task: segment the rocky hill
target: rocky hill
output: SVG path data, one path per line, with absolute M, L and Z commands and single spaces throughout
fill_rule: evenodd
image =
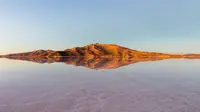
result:
M 86 46 L 80 47 L 76 47 L 62 51 L 44 50 L 39 50 L 30 52 L 20 53 L 10 54 L 3 56 L 6 57 L 40 57 L 50 58 L 67 57 L 114 57 L 133 58 L 147 58 L 151 57 L 166 58 L 180 58 L 184 56 L 182 55 L 176 55 L 160 53 L 152 52 L 146 52 L 134 50 L 124 47 L 114 44 L 101 44 L 97 43 L 95 44 L 91 44 Z

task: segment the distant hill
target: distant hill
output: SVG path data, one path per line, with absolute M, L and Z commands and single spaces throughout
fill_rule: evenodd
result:
M 9 54 L 2 57 L 37 57 L 50 58 L 67 57 L 114 57 L 133 58 L 148 58 L 152 57 L 165 58 L 181 58 L 185 56 L 183 55 L 168 54 L 153 52 L 146 52 L 134 50 L 124 47 L 114 44 L 101 44 L 97 43 L 95 44 L 91 44 L 86 46 L 80 47 L 76 47 L 62 51 L 44 50 L 39 50 L 28 52 L 21 53 Z M 190 56 L 191 58 L 191 55 Z

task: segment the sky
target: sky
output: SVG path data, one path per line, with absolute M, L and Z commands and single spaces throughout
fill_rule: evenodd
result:
M 200 13 L 199 0 L 0 0 L 0 54 L 30 51 L 34 50 L 43 49 L 62 50 L 77 46 L 82 46 L 93 43 L 107 43 L 116 44 L 138 50 L 147 51 L 152 51 L 168 53 L 200 53 Z

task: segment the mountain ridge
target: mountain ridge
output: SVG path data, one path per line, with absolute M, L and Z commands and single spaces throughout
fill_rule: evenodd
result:
M 74 47 L 70 49 L 66 49 L 63 51 L 45 50 L 39 50 L 27 52 L 20 53 L 16 53 L 4 55 L 0 55 L 0 57 L 33 57 L 37 58 L 38 57 L 49 58 L 68 57 L 114 57 L 133 58 L 147 58 L 151 57 L 166 58 L 200 58 L 200 54 L 171 54 L 155 52 L 150 52 L 134 50 L 129 48 L 125 47 L 115 44 L 101 44 L 97 43 L 95 44 L 91 44 L 81 47 Z

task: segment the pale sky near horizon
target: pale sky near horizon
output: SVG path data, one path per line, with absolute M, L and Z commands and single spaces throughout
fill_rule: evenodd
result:
M 81 46 L 96 42 L 103 43 L 110 43 L 117 44 L 134 49 L 146 51 L 152 51 L 172 53 L 200 53 L 200 13 L 199 0 L 0 0 L 0 54 L 4 54 L 14 52 L 21 52 L 42 49 L 62 50 L 76 46 Z

